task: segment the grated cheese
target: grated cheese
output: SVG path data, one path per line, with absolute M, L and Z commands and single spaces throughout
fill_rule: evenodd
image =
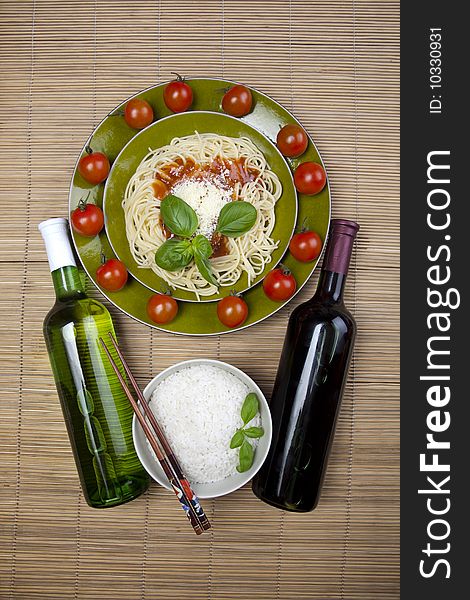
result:
M 198 216 L 199 226 L 196 233 L 201 234 L 210 239 L 214 233 L 220 211 L 225 204 L 231 200 L 230 191 L 221 188 L 206 180 L 190 180 L 192 179 L 176 183 L 172 189 L 172 193 L 183 200 L 192 207 Z

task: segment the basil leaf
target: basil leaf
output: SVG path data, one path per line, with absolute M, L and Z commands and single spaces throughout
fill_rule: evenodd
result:
M 213 275 L 210 263 L 208 259 L 204 256 L 200 255 L 196 249 L 194 249 L 194 257 L 196 265 L 202 277 L 207 281 L 217 287 L 219 286 L 218 282 Z
M 172 272 L 181 270 L 190 263 L 193 257 L 193 251 L 191 243 L 187 240 L 179 240 L 172 238 L 162 244 L 155 253 L 155 261 L 158 266 L 165 270 Z
M 257 210 L 253 205 L 245 201 L 231 201 L 224 205 L 219 214 L 217 227 L 217 231 L 228 237 L 235 238 L 244 234 L 250 230 L 256 222 L 257 216 Z
M 207 281 L 217 287 L 219 285 L 212 272 L 212 268 L 208 259 L 212 252 L 212 248 L 210 242 L 202 235 L 197 235 L 192 242 L 192 248 L 196 265 L 202 277 Z
M 255 417 L 259 410 L 259 401 L 257 395 L 254 393 L 249 393 L 246 397 L 241 409 L 241 417 L 245 425 Z
M 259 438 L 263 436 L 264 434 L 264 429 L 261 427 L 251 427 L 243 430 L 245 435 L 250 438 Z
M 172 233 L 179 236 L 186 237 L 193 235 L 197 228 L 198 224 L 198 219 L 194 210 L 183 200 L 177 197 L 172 194 L 168 194 L 161 202 L 160 207 L 160 212 L 164 223 Z
M 235 433 L 232 438 L 230 444 L 230 448 L 233 449 L 241 446 L 244 441 L 244 434 L 243 430 L 239 429 Z
M 239 464 L 237 467 L 237 471 L 241 473 L 247 471 L 252 466 L 254 458 L 254 451 L 252 446 L 249 442 L 245 440 L 240 448 L 239 455 Z
M 194 254 L 198 253 L 201 256 L 208 258 L 211 256 L 213 250 L 211 244 L 207 238 L 203 234 L 198 234 L 192 241 L 192 245 L 194 250 Z

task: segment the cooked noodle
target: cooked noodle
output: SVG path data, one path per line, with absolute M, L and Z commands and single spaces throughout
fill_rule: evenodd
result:
M 172 181 L 169 190 L 177 196 L 182 181 L 205 182 L 206 189 L 215 186 L 224 194 L 224 201 L 242 200 L 253 204 L 257 210 L 257 220 L 252 229 L 242 236 L 225 240 L 227 255 L 209 259 L 213 273 L 220 286 L 233 286 L 245 271 L 248 275 L 248 286 L 264 269 L 278 243 L 271 238 L 275 222 L 275 205 L 282 192 L 282 186 L 276 174 L 271 171 L 264 156 L 248 138 L 233 138 L 210 133 L 196 134 L 174 139 L 167 145 L 149 152 L 140 164 L 128 183 L 122 205 L 125 213 L 126 233 L 132 255 L 139 267 L 151 269 L 173 288 L 194 292 L 197 298 L 217 294 L 217 288 L 202 277 L 193 261 L 181 271 L 170 273 L 155 264 L 155 251 L 166 241 L 167 236 L 160 218 L 160 200 L 155 198 L 152 184 L 156 179 L 168 183 L 170 171 L 187 164 L 195 165 L 193 172 L 184 180 Z M 209 168 L 220 161 L 225 165 L 230 165 L 237 160 L 246 175 L 245 181 L 232 181 L 215 177 Z M 207 231 L 197 231 L 207 235 Z

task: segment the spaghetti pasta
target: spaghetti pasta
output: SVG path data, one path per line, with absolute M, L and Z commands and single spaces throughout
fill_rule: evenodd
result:
M 202 277 L 194 263 L 177 272 L 167 272 L 155 263 L 155 252 L 168 238 L 170 233 L 165 227 L 160 216 L 160 201 L 166 193 L 170 192 L 186 201 L 198 215 L 199 227 L 196 233 L 202 233 L 212 242 L 213 254 L 210 260 L 214 277 L 220 286 L 232 286 L 238 281 L 243 272 L 247 272 L 248 286 L 263 271 L 278 243 L 271 238 L 275 222 L 275 205 L 282 193 L 282 185 L 276 174 L 271 170 L 262 152 L 247 138 L 233 138 L 212 133 L 196 134 L 174 138 L 169 144 L 149 152 L 127 184 L 122 205 L 125 213 L 126 233 L 132 255 L 139 267 L 151 269 L 173 288 L 193 292 L 198 299 L 217 293 L 217 288 Z M 226 238 L 215 232 L 218 215 L 224 204 L 231 201 L 246 201 L 254 205 L 257 210 L 257 220 L 251 230 L 236 239 Z

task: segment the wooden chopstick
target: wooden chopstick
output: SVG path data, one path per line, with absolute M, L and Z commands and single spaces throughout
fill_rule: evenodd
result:
M 117 342 L 110 331 L 108 334 L 116 352 L 120 359 L 124 369 L 138 397 L 141 406 L 144 412 L 156 434 L 157 438 L 163 449 L 176 477 L 182 484 L 191 503 L 195 510 L 204 530 L 210 529 L 211 525 L 204 512 L 196 495 L 192 489 L 189 482 L 185 476 L 181 467 L 163 431 L 157 421 L 138 385 L 123 355 Z
M 176 495 L 196 534 L 201 535 L 204 531 L 203 524 L 193 504 L 188 497 L 185 488 L 185 482 L 179 480 L 167 458 L 162 447 L 147 423 L 144 416 L 140 410 L 118 367 L 110 353 L 103 339 L 100 337 L 100 342 L 133 409 L 136 416 L 166 475 Z M 131 377 L 135 384 L 135 379 Z
M 100 342 L 115 372 L 126 395 L 130 402 L 138 420 L 163 469 L 195 532 L 199 535 L 204 531 L 197 514 L 186 495 L 185 491 L 178 481 L 159 443 L 148 425 L 133 396 L 120 372 L 103 339 L 100 337 Z

